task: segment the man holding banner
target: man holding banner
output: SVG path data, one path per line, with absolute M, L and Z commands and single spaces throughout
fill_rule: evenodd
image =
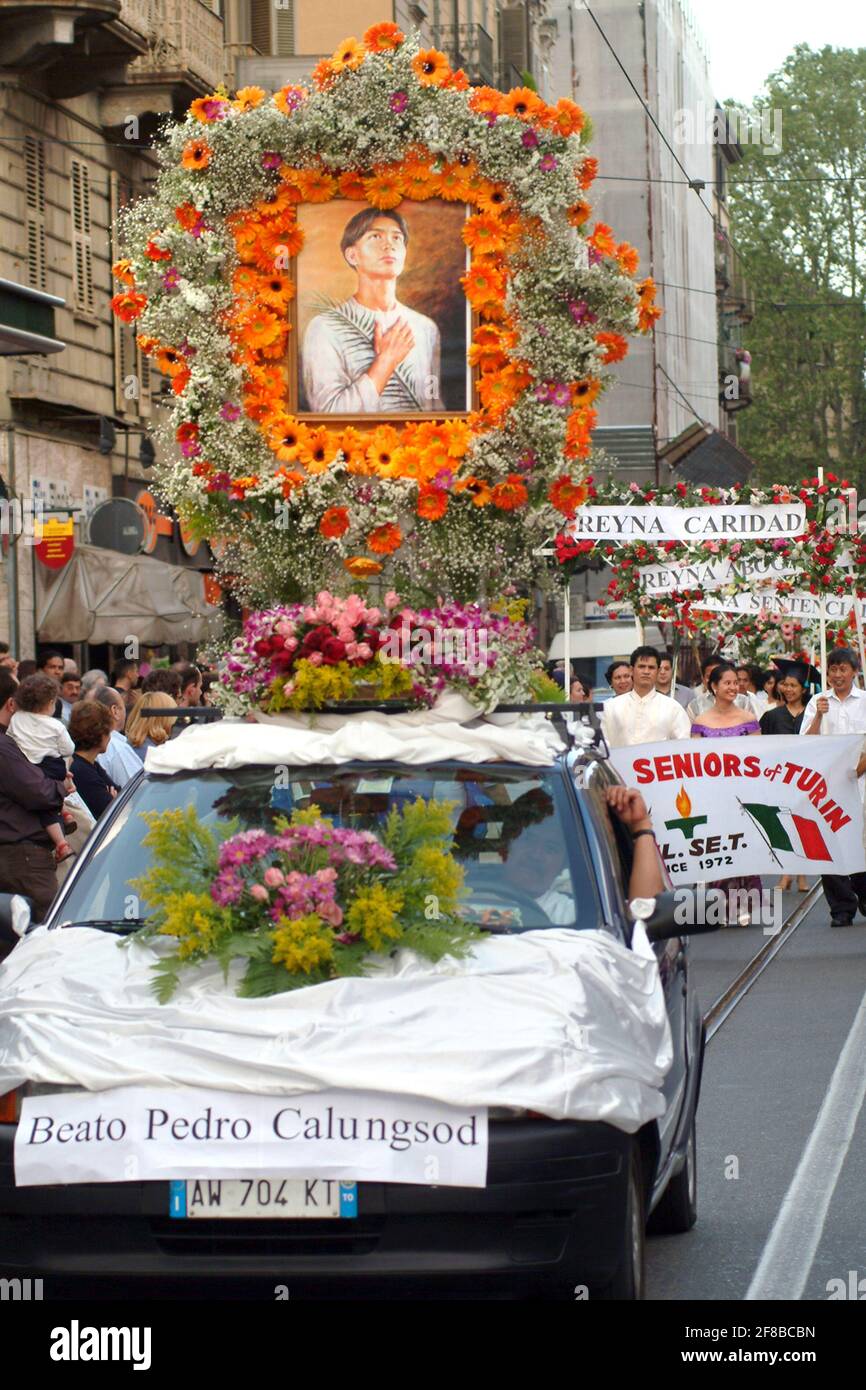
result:
M 856 688 L 854 681 L 859 663 L 855 652 L 848 648 L 836 648 L 830 653 L 827 663 L 827 681 L 831 691 L 813 696 L 806 709 L 800 731 L 801 736 L 830 736 L 856 733 L 866 736 L 866 691 Z M 848 875 L 822 874 L 822 883 L 830 912 L 832 927 L 852 927 L 857 909 L 866 917 L 866 872 Z M 866 755 L 861 751 L 856 767 L 862 803 L 866 790 Z

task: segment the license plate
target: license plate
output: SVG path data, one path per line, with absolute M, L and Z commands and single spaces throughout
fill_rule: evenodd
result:
M 358 1210 L 357 1184 L 353 1181 L 317 1179 L 294 1179 L 262 1175 L 247 1179 L 199 1180 L 175 1180 L 170 1183 L 170 1216 L 179 1219 L 275 1219 L 327 1219 L 356 1218 Z

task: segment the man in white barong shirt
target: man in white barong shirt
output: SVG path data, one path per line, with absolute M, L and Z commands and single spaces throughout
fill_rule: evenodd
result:
M 302 377 L 308 408 L 315 413 L 362 414 L 444 410 L 440 389 L 441 350 L 439 329 L 431 319 L 398 302 L 395 284 L 405 265 L 409 234 L 405 219 L 396 211 L 367 208 L 350 218 L 340 242 L 344 258 L 357 274 L 358 284 L 353 297 L 313 317 L 306 330 L 302 348 Z
M 690 738 L 691 723 L 686 712 L 678 702 L 655 689 L 659 663 L 656 650 L 645 646 L 635 649 L 630 658 L 634 685 L 630 691 L 606 700 L 601 715 L 602 728 L 609 749 Z

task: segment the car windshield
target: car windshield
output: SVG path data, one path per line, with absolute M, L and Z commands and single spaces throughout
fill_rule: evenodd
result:
M 390 811 L 424 797 L 451 803 L 452 851 L 464 869 L 465 891 L 460 910 L 466 918 L 494 931 L 509 932 L 552 926 L 598 927 L 599 911 L 582 829 L 568 799 L 560 769 L 444 764 L 429 769 L 392 765 L 356 765 L 297 769 L 255 767 L 144 778 L 111 820 L 58 905 L 56 920 L 62 923 L 89 921 L 116 922 L 147 916 L 147 904 L 138 902 L 132 881 L 148 869 L 151 852 L 141 843 L 145 830 L 142 814 L 192 805 L 202 822 L 216 826 L 234 822 L 238 829 L 270 828 L 276 818 L 315 804 L 338 826 L 377 831 Z

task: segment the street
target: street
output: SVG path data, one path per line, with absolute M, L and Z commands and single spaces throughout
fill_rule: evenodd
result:
M 707 1049 L 698 1122 L 698 1224 L 688 1235 L 652 1238 L 648 1244 L 648 1297 L 653 1300 L 744 1300 L 825 1098 L 838 1060 L 866 990 L 866 924 L 831 932 L 825 902 L 821 900 L 733 1013 Z M 794 1247 L 791 1263 L 778 1274 L 792 1286 L 805 1279 L 802 1293 L 777 1293 L 785 1299 L 827 1300 L 829 1280 L 865 1274 L 866 1218 L 861 1199 L 866 1173 L 865 1119 L 860 1112 L 812 1261 L 809 1239 Z M 693 940 L 691 952 L 701 1003 L 705 1010 L 765 939 L 755 930 L 730 930 Z M 785 913 L 795 905 L 796 894 L 785 894 Z M 818 1194 L 793 1212 L 802 1216 Z

